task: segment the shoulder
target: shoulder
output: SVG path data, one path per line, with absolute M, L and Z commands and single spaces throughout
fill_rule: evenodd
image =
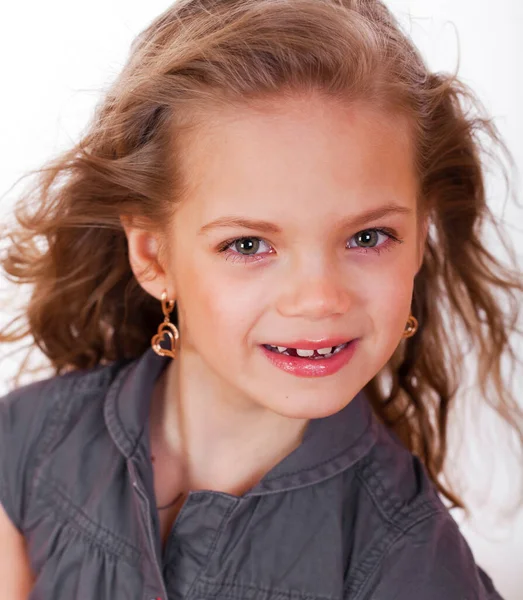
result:
M 461 533 L 457 524 L 447 510 L 443 508 L 410 525 L 407 529 L 398 533 L 384 554 L 372 577 L 372 600 L 416 600 L 420 598 L 427 600 L 438 600 L 442 598 L 449 600 L 502 600 L 489 576 L 476 564 L 472 551 Z
M 358 597 L 376 600 L 440 600 L 501 600 L 491 580 L 476 564 L 471 550 L 454 519 L 442 501 L 421 460 L 406 449 L 395 435 L 376 421 L 376 444 L 358 466 L 357 476 L 365 493 L 364 514 L 378 524 L 380 534 L 369 541 L 365 556 L 360 557 L 368 565 L 363 576 L 348 584 Z
M 113 365 L 99 366 L 90 369 L 72 371 L 62 375 L 52 376 L 17 388 L 0 398 L 0 409 L 3 419 L 7 415 L 14 419 L 20 418 L 31 419 L 45 418 L 51 410 L 73 394 L 94 391 L 101 388 L 110 376 L 110 372 Z
M 18 388 L 0 398 L 0 428 L 2 444 L 19 441 L 20 434 L 25 433 L 24 438 L 28 441 L 37 441 L 42 444 L 42 440 L 38 435 L 38 440 L 33 438 L 44 431 L 50 436 L 53 428 L 68 418 L 71 413 L 82 409 L 87 400 L 102 399 L 106 390 L 122 363 L 118 362 L 83 370 L 77 370 L 40 380 Z M 7 452 L 16 450 L 16 445 L 8 444 L 5 448 Z
M 110 364 L 51 377 L 20 387 L 0 398 L 0 503 L 15 526 L 21 529 L 24 518 L 24 510 L 34 474 L 53 446 L 70 431 L 71 424 L 81 420 L 88 406 L 91 410 L 98 405 L 101 407 L 107 389 L 124 362 L 120 361 Z

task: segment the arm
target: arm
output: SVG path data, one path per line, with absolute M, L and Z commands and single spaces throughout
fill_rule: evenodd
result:
M 39 452 L 38 441 L 43 438 L 46 405 L 51 403 L 52 396 L 41 392 L 46 386 L 45 382 L 28 385 L 12 392 L 0 399 L 0 600 L 26 600 L 33 586 L 34 576 L 31 570 L 26 540 L 24 536 L 24 523 L 27 507 L 27 498 L 31 487 L 31 483 Z
M 2 506 L 0 505 L 0 579 L 1 583 L 0 600 L 27 600 L 32 587 L 33 578 L 25 548 L 25 540 L 18 530 L 12 523 Z

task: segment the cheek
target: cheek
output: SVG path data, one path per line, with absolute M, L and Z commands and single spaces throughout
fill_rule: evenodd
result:
M 414 273 L 409 261 L 394 263 L 390 262 L 387 268 L 381 269 L 378 277 L 375 273 L 365 279 L 364 290 L 366 308 L 365 312 L 371 316 L 377 335 L 388 344 L 397 342 L 403 331 L 410 312 L 412 302 L 413 282 Z
M 201 347 L 203 339 L 207 348 L 220 349 L 229 353 L 233 351 L 234 342 L 241 342 L 247 335 L 255 322 L 260 309 L 260 302 L 263 297 L 257 285 L 249 285 L 244 281 L 224 276 L 223 270 L 207 268 L 198 270 L 187 269 L 186 275 L 180 283 L 181 297 L 183 298 L 185 326 L 192 342 Z M 194 277 L 195 272 L 202 273 L 198 277 Z

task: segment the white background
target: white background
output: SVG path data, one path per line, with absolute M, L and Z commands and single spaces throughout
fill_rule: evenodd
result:
M 74 2 L 63 0 L 31 1 L 27 2 L 3 2 L 0 7 L 0 219 L 8 216 L 19 188 L 10 189 L 18 178 L 77 140 L 103 90 L 120 70 L 132 39 L 147 23 L 170 4 L 165 0 L 149 0 L 145 2 L 117 0 L 92 0 L 88 2 Z M 519 166 L 523 164 L 523 98 L 521 57 L 523 53 L 523 3 L 516 0 L 389 0 L 388 4 L 401 19 L 434 70 L 454 71 L 459 44 L 460 60 L 460 77 L 475 89 L 496 122 Z M 506 600 L 522 600 L 523 594 L 523 513 L 501 521 L 494 518 L 496 502 L 503 503 L 518 490 L 509 485 L 521 470 L 521 464 L 503 456 L 495 463 L 485 462 L 485 455 L 495 454 L 496 438 L 486 443 L 479 428 L 465 451 L 458 442 L 466 429 L 464 420 L 454 426 L 453 466 L 461 472 L 465 499 L 475 507 L 472 522 L 464 523 L 461 514 L 454 514 L 470 544 L 477 562 L 487 571 Z M 509 206 L 503 218 L 520 229 L 512 228 L 509 232 L 521 258 L 523 254 L 523 213 Z M 0 349 L 0 393 L 5 390 L 20 357 L 7 358 L 5 349 Z M 491 207 L 501 216 L 503 191 L 494 175 L 489 179 Z M 523 375 L 520 370 L 513 385 L 516 391 L 522 389 Z M 483 411 L 487 425 L 493 420 L 492 414 Z M 0 314 L 0 323 L 8 317 L 9 309 Z M 7 289 L 7 282 L 0 280 L 0 289 Z M 522 186 L 519 182 L 517 191 L 520 199 Z

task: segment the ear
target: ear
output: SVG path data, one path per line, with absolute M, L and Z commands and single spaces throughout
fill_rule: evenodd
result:
M 129 259 L 131 268 L 138 282 L 145 291 L 160 301 L 163 291 L 167 290 L 167 297 L 171 300 L 175 298 L 171 283 L 161 260 L 161 238 L 159 234 L 135 225 L 130 217 L 121 216 L 120 219 L 127 238 Z

